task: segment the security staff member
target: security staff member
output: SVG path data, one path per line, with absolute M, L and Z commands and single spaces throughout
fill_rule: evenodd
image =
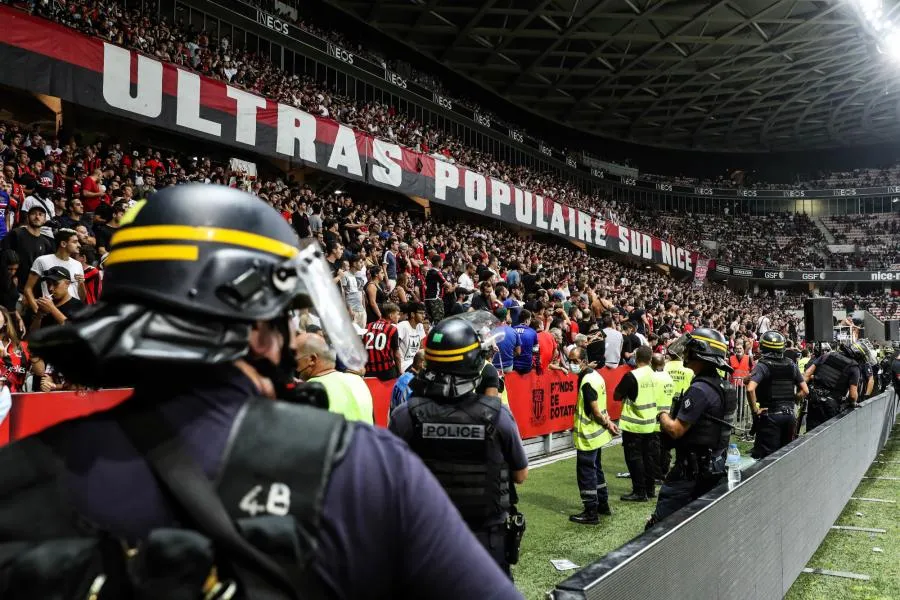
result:
M 647 529 L 707 492 L 720 483 L 725 473 L 725 458 L 738 398 L 733 387 L 717 373 L 719 369 L 731 371 L 727 361 L 727 342 L 720 332 L 708 328 L 698 328 L 683 336 L 673 345 L 675 354 L 684 358 L 685 366 L 696 373 L 690 387 L 679 402 L 673 404 L 672 413 L 659 412 L 657 416 L 663 434 L 675 441 L 675 462 L 660 490 L 656 509 L 647 524 Z
M 758 460 L 767 456 L 793 440 L 796 430 L 795 404 L 807 395 L 809 391 L 806 383 L 796 364 L 784 354 L 787 342 L 782 334 L 770 329 L 760 338 L 760 349 L 763 356 L 752 371 L 746 387 L 749 406 L 755 420 L 756 437 L 751 456 Z
M 873 367 L 876 363 L 875 354 L 868 340 L 863 339 L 853 343 L 853 346 L 858 349 L 858 354 L 862 357 L 859 362 L 861 376 L 860 381 L 860 390 L 862 393 L 862 399 L 868 398 L 872 396 L 875 390 L 875 372 Z
M 645 345 L 637 348 L 635 354 L 636 368 L 623 376 L 615 391 L 615 399 L 623 402 L 619 425 L 622 431 L 622 440 L 625 459 L 632 481 L 632 493 L 621 496 L 622 501 L 646 502 L 650 498 L 655 497 L 655 482 L 659 459 L 659 449 L 656 418 L 657 410 L 657 386 L 650 363 L 652 355 L 652 349 Z
M 570 353 L 570 371 L 578 376 L 578 389 L 573 428 L 573 438 L 576 451 L 576 471 L 578 488 L 584 509 L 581 513 L 569 517 L 570 521 L 581 524 L 594 525 L 599 523 L 599 515 L 612 515 L 608 502 L 608 490 L 605 476 L 602 469 L 601 448 L 619 433 L 619 429 L 610 419 L 607 412 L 607 397 L 605 381 L 596 370 L 588 366 L 588 357 L 585 349 L 576 346 Z
M 808 365 L 812 358 L 810 352 L 809 347 L 804 348 L 798 361 L 798 367 L 801 373 L 804 373 Z
M 345 365 L 362 368 L 365 356 L 317 245 L 298 248 L 296 234 L 278 213 L 255 197 L 230 188 L 198 184 L 165 188 L 130 210 L 112 239 L 101 301 L 71 318 L 65 326 L 45 329 L 33 338 L 31 348 L 77 383 L 93 387 L 135 386 L 133 395 L 117 408 L 66 422 L 0 449 L 0 556 L 16 556 L 0 566 L 0 597 L 15 597 L 25 592 L 2 588 L 25 578 L 42 583 L 41 597 L 71 597 L 76 588 L 101 597 L 224 597 L 236 593 L 246 598 L 344 597 L 436 597 L 521 597 L 471 534 L 435 479 L 394 435 L 322 410 L 274 400 L 297 367 L 288 311 L 294 306 L 315 308 Z
M 891 371 L 891 377 L 893 382 L 894 390 L 898 397 L 900 397 L 900 351 L 897 351 L 893 359 L 892 359 L 890 367 Z
M 858 361 L 864 359 L 857 349 L 842 343 L 837 351 L 829 351 L 822 354 L 811 362 L 804 375 L 806 381 L 811 387 L 806 432 L 808 433 L 846 408 L 855 408 L 859 398 L 858 390 L 861 374 Z
M 518 550 L 507 546 L 506 524 L 510 507 L 510 480 L 519 485 L 526 480 L 528 463 L 518 430 L 508 410 L 504 409 L 499 397 L 477 394 L 485 358 L 493 345 L 466 317 L 456 316 L 442 320 L 429 332 L 425 349 L 425 368 L 412 383 L 413 393 L 407 403 L 392 412 L 389 428 L 409 445 L 435 475 L 476 537 L 505 573 L 511 573 L 506 553 Z
M 668 359 L 665 366 L 665 371 L 672 379 L 674 386 L 674 392 L 673 399 L 681 397 L 689 388 L 692 380 L 694 376 L 694 372 L 685 367 L 681 357 L 673 353 L 672 346 L 667 349 L 667 355 Z M 666 439 L 661 433 L 660 438 L 660 468 L 659 472 L 661 480 L 664 480 L 669 471 L 669 467 L 671 462 L 671 449 Z
M 669 372 L 665 371 L 665 357 L 660 353 L 654 353 L 651 358 L 651 366 L 655 380 L 657 396 L 656 397 L 657 411 L 666 412 L 670 411 L 675 392 L 675 384 Z M 661 481 L 668 472 L 669 458 L 668 451 L 664 458 L 660 438 L 660 427 L 657 421 L 655 429 L 655 443 L 659 454 L 656 471 L 656 478 Z

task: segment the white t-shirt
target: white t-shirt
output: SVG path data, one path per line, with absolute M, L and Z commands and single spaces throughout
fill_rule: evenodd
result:
M 399 345 L 401 356 L 401 373 L 405 372 L 408 367 L 412 365 L 415 356 L 421 346 L 421 342 L 425 336 L 424 325 L 418 324 L 414 330 L 408 321 L 402 321 L 397 324 Z
M 469 290 L 475 290 L 475 284 L 471 277 L 465 272 L 464 272 L 458 276 L 458 285 L 463 288 Z M 465 303 L 471 303 L 474 293 L 470 293 L 465 299 Z
M 764 315 L 759 318 L 757 332 L 760 336 L 761 335 L 767 332 L 770 328 L 770 319 Z
M 607 366 L 614 368 L 619 365 L 621 358 L 621 353 L 624 339 L 621 333 L 614 329 L 605 327 L 604 332 L 606 336 L 605 351 L 605 362 Z
M 75 279 L 76 275 L 84 275 L 82 264 L 74 258 L 70 258 L 65 261 L 61 260 L 54 254 L 47 254 L 36 258 L 31 268 L 31 272 L 35 273 L 41 278 L 51 268 L 57 266 L 63 267 L 69 271 L 71 278 L 69 293 L 73 298 L 77 298 L 83 301 L 85 300 L 79 296 L 78 285 Z M 49 297 L 49 292 L 45 282 L 41 281 L 41 292 L 44 297 Z

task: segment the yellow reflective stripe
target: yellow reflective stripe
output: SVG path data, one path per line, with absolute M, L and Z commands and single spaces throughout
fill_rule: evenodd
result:
M 770 343 L 765 341 L 761 341 L 760 344 L 762 346 L 771 348 L 776 349 L 785 347 L 783 343 L 772 342 Z
M 622 414 L 620 416 L 620 420 L 625 421 L 639 425 L 649 425 L 657 423 L 655 418 L 649 419 L 639 419 L 632 417 L 628 415 Z
M 698 336 L 691 334 L 692 338 L 706 342 L 713 347 L 723 351 L 727 351 L 727 345 L 717 340 L 703 336 Z
M 446 350 L 433 350 L 426 347 L 426 352 L 433 355 L 440 356 L 450 356 L 458 354 L 464 354 L 479 347 L 479 343 L 476 342 L 466 347 L 458 349 Z
M 131 242 L 155 240 L 164 240 L 206 242 L 214 242 L 245 247 L 288 258 L 298 255 L 299 249 L 291 245 L 272 238 L 244 231 L 223 228 L 176 225 L 150 225 L 123 228 L 113 235 L 111 241 L 112 246 Z
M 199 250 L 198 246 L 178 245 L 145 245 L 111 250 L 105 261 L 105 265 L 109 266 L 118 263 L 145 261 L 197 261 L 199 256 Z
M 426 350 L 425 359 L 429 361 L 440 362 L 458 362 L 464 360 L 465 356 L 463 355 L 456 356 L 450 357 L 446 357 L 434 356 Z

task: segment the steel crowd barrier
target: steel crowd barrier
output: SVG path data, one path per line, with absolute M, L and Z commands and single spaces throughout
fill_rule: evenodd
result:
M 553 438 L 561 441 L 554 445 L 544 442 L 547 452 L 572 446 L 565 433 L 571 429 L 577 397 L 576 377 L 568 373 L 548 370 L 540 374 L 534 372 L 523 374 L 513 372 L 504 375 L 510 406 L 523 439 L 535 438 L 548 441 Z M 111 408 L 130 396 L 131 389 L 13 394 L 10 415 L 0 426 L 0 445 L 26 437 L 61 422 Z M 372 378 L 365 378 L 372 395 L 375 423 L 384 428 L 387 424 L 389 407 L 395 380 L 382 381 Z M 621 377 L 631 369 L 623 366 L 616 369 L 602 368 L 599 372 L 606 382 L 609 414 L 616 420 L 621 412 L 621 403 L 613 401 L 613 392 Z
M 662 523 L 591 564 L 557 586 L 550 596 L 556 600 L 615 598 L 621 600 L 655 598 L 683 598 L 765 600 L 782 598 L 816 551 L 890 435 L 898 414 L 897 395 L 891 390 L 862 403 L 857 410 L 845 412 L 798 439 L 743 472 L 743 481 L 731 491 L 725 483 L 666 519 Z

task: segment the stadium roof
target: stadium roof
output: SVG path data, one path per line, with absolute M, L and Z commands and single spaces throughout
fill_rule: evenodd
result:
M 326 0 L 332 4 L 415 48 L 517 105 L 574 128 L 615 139 L 661 147 L 738 151 L 799 150 L 900 140 L 900 67 L 882 55 L 849 1 L 769 0 L 698 1 L 624 0 Z

